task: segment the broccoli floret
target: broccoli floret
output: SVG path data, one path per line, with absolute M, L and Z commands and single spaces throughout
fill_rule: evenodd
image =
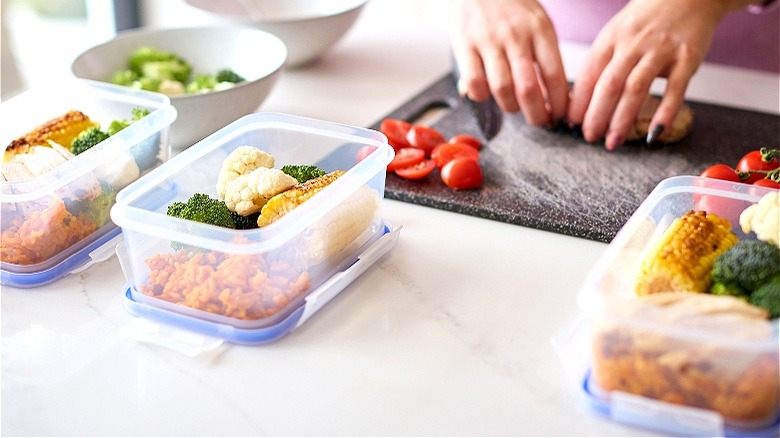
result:
M 128 86 L 132 86 L 133 82 L 137 81 L 139 78 L 139 74 L 131 70 L 122 70 L 114 73 L 112 77 L 111 82 L 118 85 Z
M 144 77 L 140 77 L 140 78 L 132 83 L 131 87 L 138 89 L 157 92 L 159 90 L 162 80 L 155 78 Z
M 196 193 L 189 198 L 186 202 L 175 202 L 170 205 L 167 210 L 167 215 L 180 218 L 232 229 L 235 228 L 232 214 L 223 201 L 213 198 L 206 194 Z
M 244 216 L 234 212 L 231 212 L 234 222 L 235 228 L 240 230 L 253 229 L 258 228 L 257 220 L 260 215 L 260 212 L 258 212 Z
M 711 274 L 713 285 L 711 289 L 713 293 L 725 293 L 730 291 L 735 295 L 749 295 L 771 278 L 780 274 L 780 248 L 768 242 L 753 240 L 740 241 L 716 258 Z
M 320 168 L 314 165 L 286 165 L 281 168 L 282 172 L 295 178 L 300 184 L 314 178 L 322 176 L 326 174 L 326 172 Z
M 766 309 L 769 313 L 772 319 L 780 317 L 780 275 L 774 277 L 769 281 L 754 291 L 749 298 L 749 302 L 754 305 Z
M 194 77 L 193 81 L 187 84 L 184 91 L 188 94 L 192 94 L 203 93 L 211 91 L 217 86 L 217 82 L 214 76 L 205 74 L 199 74 Z
M 222 69 L 217 72 L 215 76 L 217 82 L 228 82 L 236 84 L 245 81 L 245 78 L 244 78 L 232 70 L 230 69 Z
M 78 134 L 71 144 L 71 151 L 74 155 L 78 155 L 88 150 L 109 137 L 108 133 L 101 130 L 97 127 L 90 127 Z
M 95 186 L 89 190 L 85 190 L 75 194 L 73 197 L 63 198 L 66 208 L 72 215 L 76 216 L 85 221 L 92 222 L 98 229 L 110 221 L 110 210 L 115 201 L 116 192 L 108 182 L 104 181 L 100 181 L 99 186 Z
M 151 113 L 148 109 L 140 107 L 134 107 L 132 110 L 132 116 L 130 120 L 122 119 L 116 119 L 111 122 L 105 132 L 110 136 L 115 134 L 128 126 L 134 122 L 141 119 Z
M 140 76 L 160 81 L 164 79 L 170 79 L 184 83 L 189 79 L 192 69 L 190 63 L 174 53 L 163 51 L 148 46 L 144 46 L 137 49 L 129 58 L 128 62 L 129 68 Z

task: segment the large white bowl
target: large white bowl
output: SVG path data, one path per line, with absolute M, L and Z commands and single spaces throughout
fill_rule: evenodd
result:
M 318 58 L 339 41 L 353 25 L 366 4 L 368 0 L 185 0 L 186 4 L 199 11 L 207 14 L 218 23 L 228 23 L 250 27 L 267 31 L 281 38 L 288 48 L 288 66 L 293 67 L 302 66 Z
M 286 45 L 277 37 L 262 30 L 239 27 L 214 27 L 160 29 L 144 28 L 121 32 L 115 38 L 87 50 L 78 56 L 71 64 L 71 72 L 79 78 L 108 82 L 116 71 L 126 69 L 128 59 L 135 50 L 142 46 L 150 46 L 160 50 L 173 52 L 190 62 L 194 73 L 213 74 L 224 68 L 230 68 L 247 80 L 227 90 L 191 95 L 171 96 L 171 102 L 179 114 L 170 131 L 171 146 L 175 152 L 185 149 L 203 138 L 242 116 L 256 111 L 269 94 L 285 67 L 287 56 Z

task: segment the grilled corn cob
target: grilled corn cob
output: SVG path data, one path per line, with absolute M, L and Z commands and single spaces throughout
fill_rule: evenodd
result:
M 369 187 L 364 185 L 337 207 L 327 214 L 319 221 L 314 226 L 308 235 L 305 255 L 308 263 L 315 264 L 329 259 L 347 248 L 361 236 L 370 226 L 379 203 L 376 195 Z
M 683 216 L 675 219 L 659 241 L 643 259 L 635 291 L 640 296 L 661 292 L 682 291 L 702 293 L 708 291 L 711 281 L 710 274 L 715 258 L 736 243 L 738 239 L 732 231 L 729 221 L 714 214 L 701 211 L 690 211 Z
M 4 162 L 10 161 L 15 155 L 26 153 L 32 146 L 49 146 L 49 140 L 59 144 L 69 149 L 73 140 L 76 136 L 87 128 L 100 126 L 86 115 L 80 111 L 72 110 L 59 117 L 48 121 L 23 136 L 12 141 L 6 148 L 4 154 Z
M 267 226 L 274 222 L 290 211 L 309 199 L 345 173 L 344 171 L 337 170 L 317 178 L 312 179 L 297 185 L 273 197 L 262 207 L 260 215 L 257 222 L 259 227 Z

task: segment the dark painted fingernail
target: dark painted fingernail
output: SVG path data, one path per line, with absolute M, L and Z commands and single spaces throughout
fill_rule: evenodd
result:
M 646 139 L 646 143 L 649 145 L 654 143 L 660 136 L 663 132 L 666 127 L 662 124 L 656 124 L 648 133 Z
M 623 138 L 620 136 L 616 134 L 610 134 L 607 138 L 605 144 L 607 150 L 612 151 L 621 146 L 622 146 L 623 142 Z

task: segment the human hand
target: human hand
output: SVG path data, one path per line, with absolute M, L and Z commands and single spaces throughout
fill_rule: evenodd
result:
M 583 136 L 590 143 L 604 138 L 606 148 L 612 150 L 622 145 L 639 110 L 648 95 L 651 84 L 656 77 L 668 78 L 661 102 L 650 123 L 650 133 L 662 136 L 664 129 L 670 127 L 677 112 L 683 103 L 687 85 L 708 52 L 715 28 L 729 11 L 737 7 L 732 0 L 632 0 L 608 22 L 597 37 L 573 87 L 567 119 L 571 125 L 581 125 Z
M 566 116 L 569 91 L 553 25 L 543 8 L 536 0 L 454 0 L 454 23 L 452 31 L 452 49 L 460 74 L 459 91 L 475 101 L 486 101 L 492 94 L 501 109 L 510 113 L 522 111 L 528 123 L 536 126 L 551 125 Z

